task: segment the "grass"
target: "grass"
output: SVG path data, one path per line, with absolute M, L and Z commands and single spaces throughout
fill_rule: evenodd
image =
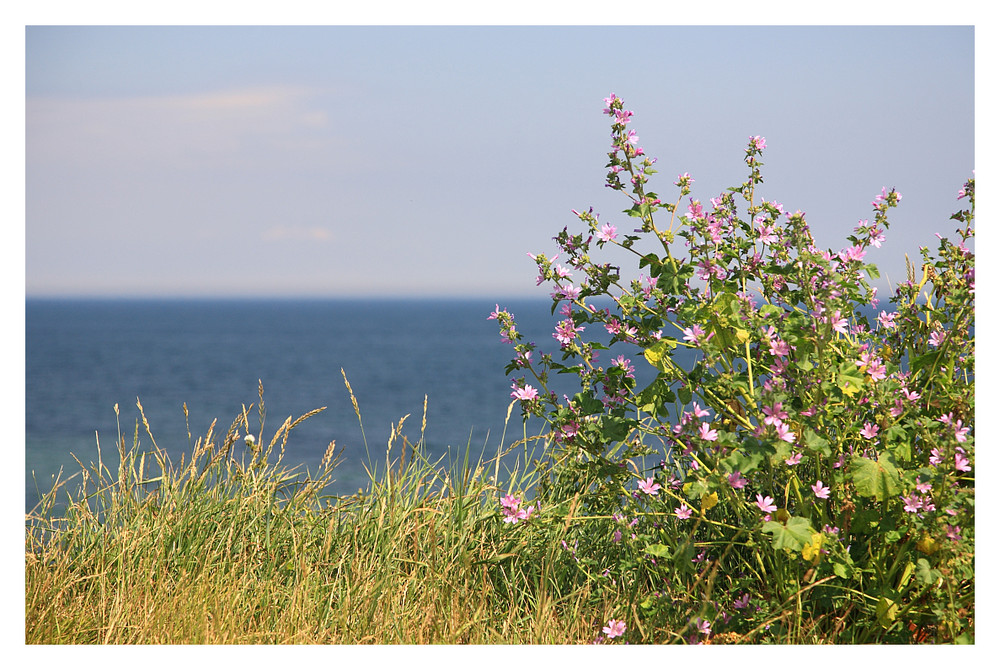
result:
M 564 645 L 596 642 L 609 619 L 627 620 L 630 643 L 675 643 L 691 639 L 694 623 L 741 592 L 772 593 L 740 629 L 717 630 L 710 644 L 862 644 L 885 639 L 885 632 L 871 622 L 877 604 L 868 595 L 832 585 L 832 576 L 777 586 L 770 572 L 749 562 L 759 554 L 741 541 L 729 541 L 719 558 L 704 562 L 680 558 L 681 570 L 663 571 L 641 551 L 613 536 L 629 522 L 588 510 L 572 482 L 565 493 L 547 498 L 527 523 L 504 523 L 500 499 L 536 489 L 543 471 L 507 465 L 515 448 L 520 465 L 530 461 L 529 447 L 540 439 L 524 435 L 489 458 L 473 458 L 469 446 L 454 460 L 429 461 L 425 452 L 426 400 L 419 438 L 413 444 L 403 430 L 406 416 L 391 429 L 385 456 L 369 457 L 369 490 L 346 498 L 326 494 L 340 459 L 332 442 L 315 473 L 284 465 L 285 446 L 295 427 L 323 408 L 284 422 L 268 440 L 246 442 L 253 408 L 245 408 L 224 433 L 215 433 L 215 423 L 176 464 L 157 444 L 142 409 L 130 445 L 119 431 L 115 474 L 101 456 L 75 478 L 58 480 L 25 521 L 25 644 L 531 644 Z M 906 627 L 897 624 L 890 642 L 923 642 L 931 629 Z M 260 388 L 258 435 L 263 436 L 264 406 Z M 359 422 L 362 413 L 345 378 Z M 745 557 L 723 563 L 730 551 Z
M 616 594 L 595 592 L 587 580 L 567 578 L 559 543 L 566 524 L 559 522 L 516 528 L 500 522 L 497 481 L 502 459 L 470 461 L 468 448 L 461 461 L 445 464 L 426 461 L 422 438 L 412 446 L 399 425 L 391 434 L 385 465 L 374 472 L 367 494 L 340 498 L 324 494 L 339 461 L 332 443 L 316 473 L 284 466 L 284 447 L 295 426 L 316 412 L 283 423 L 267 444 L 244 445 L 239 434 L 249 432 L 249 412 L 246 408 L 223 435 L 210 430 L 197 440 L 189 459 L 174 464 L 157 444 L 143 413 L 142 423 L 153 449 L 143 452 L 138 424 L 130 447 L 119 434 L 117 474 L 111 473 L 102 458 L 80 472 L 81 481 L 59 480 L 28 518 L 25 537 L 25 643 L 30 644 L 555 644 L 590 642 L 610 616 Z M 522 489 L 530 485 L 525 473 L 508 473 L 508 485 Z M 389 459 L 396 444 L 400 455 Z M 62 498 L 69 501 L 57 515 Z

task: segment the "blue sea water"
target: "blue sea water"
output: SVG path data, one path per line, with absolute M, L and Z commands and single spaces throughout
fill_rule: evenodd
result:
M 510 345 L 501 343 L 496 322 L 487 320 L 497 301 L 466 299 L 440 300 L 83 300 L 27 299 L 26 308 L 25 506 L 30 511 L 61 467 L 66 475 L 80 470 L 73 455 L 86 465 L 96 461 L 98 438 L 104 460 L 116 463 L 119 424 L 127 445 L 131 445 L 139 416 L 135 400 L 140 399 L 157 444 L 177 459 L 218 419 L 214 435 L 221 437 L 244 406 L 258 403 L 258 379 L 264 385 L 265 438 L 269 438 L 288 416 L 294 418 L 319 407 L 328 408 L 293 429 L 286 449 L 285 464 L 316 468 L 331 440 L 345 451 L 331 492 L 345 495 L 367 486 L 365 442 L 340 371 L 346 372 L 359 404 L 371 458 L 383 460 L 391 424 L 409 414 L 403 429 L 413 443 L 419 438 L 425 394 L 428 402 L 425 442 L 432 458 L 472 448 L 473 457 L 485 450 L 488 459 L 498 449 L 510 396 L 510 378 L 503 372 L 513 353 Z M 517 319 L 520 331 L 546 351 L 557 352 L 549 300 L 502 301 Z M 520 411 L 515 407 L 508 427 L 507 445 L 521 434 Z M 557 379 L 554 391 L 573 394 L 572 375 Z M 634 362 L 641 379 L 656 373 L 640 360 Z M 250 415 L 250 432 L 258 432 L 256 405 Z M 143 427 L 139 424 L 140 445 L 152 447 Z

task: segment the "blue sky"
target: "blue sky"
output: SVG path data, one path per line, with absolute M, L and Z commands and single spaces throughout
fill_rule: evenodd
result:
M 974 165 L 974 31 L 972 27 L 496 27 L 28 27 L 26 29 L 26 295 L 540 295 L 527 251 L 555 254 L 554 233 L 580 225 L 569 210 L 593 206 L 605 221 L 626 226 L 625 200 L 603 187 L 610 128 L 601 100 L 612 91 L 624 99 L 647 155 L 658 157 L 656 192 L 674 198 L 674 176 L 687 171 L 695 178 L 694 195 L 705 201 L 744 179 L 743 149 L 749 135 L 766 136 L 763 197 L 804 213 L 821 245 L 839 250 L 859 219 L 871 218 L 870 201 L 886 185 L 904 194 L 885 245 L 868 256 L 895 281 L 904 277 L 903 253 L 917 259 L 920 244 L 936 245 L 935 232 L 950 233 L 956 193 Z

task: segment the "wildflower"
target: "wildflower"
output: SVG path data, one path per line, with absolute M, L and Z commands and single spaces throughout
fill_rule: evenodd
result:
M 744 487 L 747 483 L 747 480 L 742 477 L 740 471 L 736 471 L 728 476 L 728 480 L 730 484 L 733 488 L 740 489 Z
M 953 426 L 955 433 L 956 440 L 959 442 L 966 442 L 967 440 L 966 435 L 970 429 L 968 426 L 963 426 L 961 420 L 957 420 Z
M 699 325 L 695 324 L 690 328 L 683 329 L 684 336 L 682 340 L 689 342 L 697 346 L 701 337 L 705 332 Z
M 931 465 L 938 465 L 942 462 L 941 453 L 938 448 L 932 448 L 931 453 L 929 460 Z
M 557 324 L 556 330 L 552 336 L 564 345 L 569 344 L 576 335 L 576 333 L 585 329 L 585 326 L 576 326 L 572 319 L 565 319 Z
M 872 381 L 878 381 L 886 378 L 886 368 L 880 359 L 874 359 L 873 364 L 869 367 L 867 371 Z
M 621 541 L 621 539 L 622 535 L 620 530 L 616 529 L 614 533 L 612 538 L 613 542 L 617 543 Z
M 898 312 L 887 313 L 883 309 L 878 318 L 879 325 L 888 330 L 896 328 L 895 319 L 898 315 Z
M 775 430 L 776 428 L 778 438 L 789 443 L 793 443 L 795 439 L 795 433 L 789 430 L 787 425 L 780 421 L 775 424 Z
M 653 477 L 649 477 L 645 481 L 640 480 L 638 487 L 641 491 L 649 495 L 656 495 L 661 486 L 657 483 L 655 483 Z
M 736 599 L 733 603 L 733 607 L 736 609 L 743 609 L 747 607 L 749 603 L 749 593 L 745 592 L 742 596 Z
M 710 428 L 710 423 L 702 422 L 699 429 L 699 437 L 707 441 L 716 441 L 718 437 L 718 432 L 715 430 Z
M 838 256 L 841 261 L 845 263 L 849 261 L 862 261 L 866 255 L 866 251 L 864 247 L 860 245 L 854 245 L 856 246 L 849 247 L 839 252 Z
M 790 466 L 796 465 L 801 461 L 802 455 L 801 453 L 796 453 L 792 455 L 792 456 L 785 460 L 785 463 Z
M 946 333 L 940 330 L 936 330 L 931 333 L 929 340 L 929 343 L 934 347 L 939 347 L 943 342 L 945 338 Z
M 829 320 L 834 331 L 845 335 L 849 334 L 847 329 L 848 323 L 847 319 L 841 317 L 841 313 L 838 309 Z
M 614 240 L 617 236 L 617 231 L 616 226 L 609 224 L 604 224 L 598 232 L 597 236 L 601 241 L 608 242 Z
M 864 426 L 860 432 L 861 436 L 866 439 L 873 439 L 877 436 L 878 432 L 878 426 L 867 422 L 864 425 Z
M 960 540 L 960 527 L 947 524 L 945 525 L 946 533 L 947 537 L 952 540 L 956 542 Z
M 763 224 L 758 228 L 759 235 L 759 239 L 762 244 L 770 244 L 778 241 L 778 237 L 774 234 L 772 225 L 768 224 Z
M 767 513 L 778 510 L 777 508 L 772 497 L 768 496 L 763 496 L 760 494 L 756 494 L 756 504 L 763 512 Z
M 762 150 L 766 148 L 766 141 L 764 137 L 760 136 L 754 136 L 750 137 L 751 144 L 758 150 Z
M 790 355 L 790 346 L 784 341 L 779 336 L 769 342 L 769 349 L 771 354 L 776 357 L 782 357 Z
M 530 385 L 526 385 L 523 387 L 518 387 L 515 381 L 511 388 L 514 389 L 511 394 L 511 397 L 517 398 L 519 400 L 526 401 L 538 398 L 537 390 Z
M 698 631 L 703 635 L 707 636 L 711 634 L 711 627 L 709 621 L 698 618 L 695 621 Z
M 680 507 L 674 509 L 675 514 L 679 519 L 684 520 L 690 518 L 693 510 L 686 505 L 686 503 L 682 503 Z
M 245 443 L 247 446 L 252 448 L 255 444 L 255 439 L 254 435 L 250 434 L 248 434 L 245 438 Z
M 772 407 L 764 406 L 763 411 L 765 415 L 764 423 L 770 425 L 776 425 L 784 419 L 788 418 L 787 412 L 783 411 L 781 402 L 777 402 Z
M 900 498 L 904 501 L 904 511 L 911 513 L 918 512 L 922 507 L 922 502 L 919 496 L 915 494 L 911 494 Z
M 828 499 L 830 491 L 829 487 L 823 486 L 822 480 L 817 480 L 816 484 L 812 485 L 812 489 L 816 497 L 823 499 Z
M 612 619 L 607 622 L 607 624 L 601 631 L 610 639 L 623 635 L 626 630 L 625 622 Z
M 518 508 L 521 503 L 520 499 L 509 494 L 506 494 L 500 501 L 502 506 L 506 508 L 510 508 L 514 509 Z
M 963 472 L 967 472 L 971 471 L 971 467 L 970 463 L 966 457 L 961 453 L 955 453 L 955 465 L 956 469 Z

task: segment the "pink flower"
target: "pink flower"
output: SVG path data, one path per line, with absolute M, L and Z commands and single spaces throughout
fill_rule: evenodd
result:
M 829 487 L 824 486 L 821 480 L 817 480 L 816 484 L 812 485 L 812 489 L 816 497 L 823 499 L 828 499 L 830 491 Z
M 948 538 L 956 542 L 960 540 L 960 527 L 947 524 L 945 526 L 946 530 L 946 534 Z
M 585 329 L 585 326 L 576 326 L 572 319 L 565 319 L 557 324 L 556 330 L 552 336 L 564 345 L 568 344 L 576 337 L 576 333 Z
M 829 320 L 834 331 L 845 335 L 849 334 L 847 329 L 848 323 L 847 319 L 841 317 L 841 313 L 838 309 Z
M 766 148 L 766 141 L 764 137 L 760 136 L 753 136 L 749 138 L 751 143 L 757 150 L 762 150 Z
M 796 453 L 792 455 L 792 456 L 785 460 L 785 463 L 790 466 L 796 465 L 801 461 L 802 455 L 801 453 Z
M 765 415 L 764 423 L 770 425 L 776 425 L 784 419 L 788 418 L 787 412 L 783 411 L 781 402 L 777 402 L 771 407 L 765 406 L 762 408 Z
M 530 385 L 526 385 L 522 388 L 520 388 L 514 383 L 512 385 L 513 391 L 510 396 L 516 398 L 519 400 L 526 401 L 534 399 L 538 397 L 537 390 Z
M 955 465 L 956 469 L 963 472 L 967 472 L 971 471 L 971 467 L 969 462 L 967 458 L 961 453 L 955 453 Z
M 706 636 L 711 634 L 711 626 L 709 621 L 698 618 L 696 621 L 696 625 L 699 633 Z
M 860 245 L 856 245 L 843 249 L 838 255 L 842 262 L 855 261 L 862 261 L 866 255 L 866 251 L 864 247 Z
M 686 505 L 686 503 L 682 503 L 680 507 L 675 508 L 674 512 L 677 517 L 682 520 L 690 518 L 693 510 Z
M 918 512 L 922 507 L 922 502 L 919 496 L 915 494 L 911 494 L 902 498 L 904 505 L 904 511 L 911 513 Z
M 878 381 L 886 378 L 886 369 L 881 360 L 877 358 L 867 370 L 867 372 L 872 380 L 873 381 Z
M 744 487 L 747 483 L 747 480 L 742 477 L 740 471 L 736 471 L 728 476 L 728 480 L 730 484 L 733 488 L 740 489 Z
M 702 422 L 699 429 L 699 437 L 707 441 L 717 441 L 718 434 L 716 430 L 710 428 L 710 423 Z
M 895 320 L 899 313 L 896 312 L 888 313 L 883 310 L 878 317 L 878 321 L 881 326 L 886 329 L 893 329 L 896 327 Z
M 649 495 L 656 495 L 661 486 L 657 483 L 655 483 L 653 477 L 650 477 L 645 480 L 640 480 L 638 487 L 640 490 Z
M 690 328 L 683 329 L 684 336 L 682 340 L 689 342 L 695 345 L 698 345 L 700 338 L 706 333 L 699 325 L 695 324 Z
M 625 622 L 611 619 L 601 631 L 610 639 L 623 635 L 626 630 Z
M 789 430 L 787 425 L 779 420 L 775 425 L 775 430 L 776 428 L 778 438 L 789 443 L 793 443 L 795 439 L 795 433 Z
M 509 494 L 502 497 L 500 502 L 503 507 L 508 508 L 517 509 L 521 503 L 520 499 Z
M 878 426 L 870 423 L 866 422 L 863 428 L 860 432 L 861 436 L 866 439 L 873 439 L 877 436 L 878 432 Z
M 615 239 L 617 235 L 617 231 L 616 226 L 609 224 L 604 224 L 598 232 L 597 237 L 602 241 L 609 242 Z
M 955 431 L 955 437 L 958 442 L 966 442 L 967 440 L 966 434 L 969 432 L 970 428 L 962 425 L 962 421 L 959 420 L 954 423 L 953 427 Z
M 771 354 L 776 357 L 788 356 L 790 353 L 790 346 L 778 336 L 769 342 L 769 349 Z
M 760 494 L 756 494 L 756 504 L 763 512 L 767 513 L 778 510 L 774 503 L 773 497 L 768 496 L 765 497 Z

